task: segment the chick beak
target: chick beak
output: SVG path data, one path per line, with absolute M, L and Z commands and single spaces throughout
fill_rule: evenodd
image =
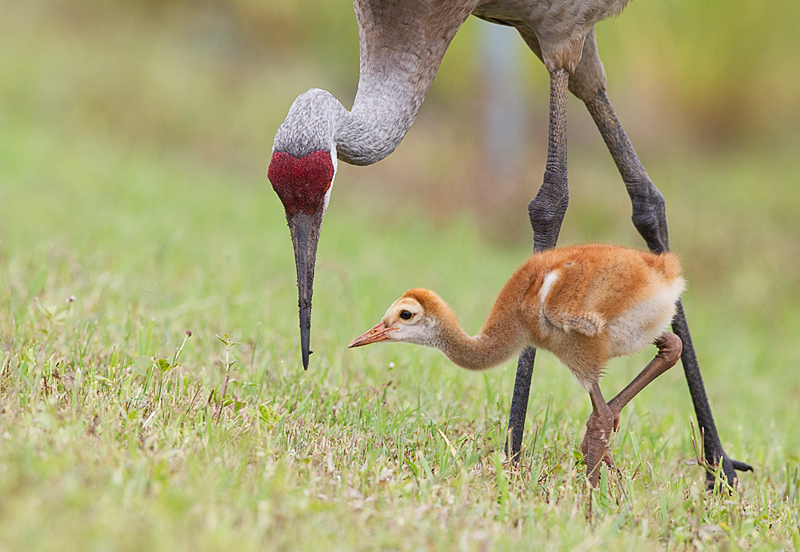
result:
M 348 348 L 358 347 L 382 341 L 390 340 L 391 338 L 388 334 L 396 329 L 396 328 L 385 326 L 383 322 L 380 322 L 372 328 L 352 341 L 348 346 Z

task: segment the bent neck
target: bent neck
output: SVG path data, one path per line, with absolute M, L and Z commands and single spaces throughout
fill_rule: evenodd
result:
M 300 95 L 292 104 L 285 120 L 277 131 L 274 144 L 274 150 L 284 151 L 298 158 L 317 151 L 330 151 L 339 159 L 354 165 L 367 165 L 375 163 L 389 155 L 400 143 L 414 121 L 427 89 L 421 91 L 398 85 L 392 86 L 391 82 L 379 82 L 370 76 L 361 80 L 353 109 L 349 111 L 329 92 L 319 89 L 312 89 Z
M 507 360 L 520 351 L 527 343 L 526 333 L 513 309 L 497 301 L 480 331 L 476 336 L 469 336 L 460 326 L 453 315 L 446 321 L 440 321 L 438 336 L 432 345 L 439 349 L 453 362 L 463 368 L 475 371 L 489 369 Z
M 274 148 L 299 157 L 315 151 L 329 151 L 345 162 L 356 165 L 369 165 L 384 158 L 394 151 L 410 128 L 430 87 L 449 43 L 474 6 L 475 1 L 465 2 L 448 0 L 447 10 L 437 3 L 354 2 L 360 35 L 360 71 L 358 88 L 352 110 L 348 110 L 327 91 L 312 89 L 297 98 L 276 135 Z
M 403 139 L 413 123 L 427 93 L 430 83 L 423 88 L 413 86 L 400 75 L 394 75 L 389 79 L 382 79 L 370 73 L 362 71 L 357 92 L 352 111 L 345 111 L 339 119 L 334 138 L 339 158 L 352 165 L 369 165 L 381 160 L 393 152 Z

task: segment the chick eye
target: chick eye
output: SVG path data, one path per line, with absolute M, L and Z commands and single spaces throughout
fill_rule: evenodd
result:
M 405 320 L 409 320 L 413 315 L 410 311 L 406 310 L 402 310 L 399 315 L 401 319 Z

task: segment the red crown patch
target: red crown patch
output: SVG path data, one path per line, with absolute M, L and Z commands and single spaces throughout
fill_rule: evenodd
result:
M 330 187 L 334 174 L 334 169 L 330 152 L 324 151 L 317 151 L 298 158 L 285 152 L 275 151 L 268 169 L 268 177 L 274 189 L 280 198 L 285 208 L 287 214 L 305 213 L 309 214 L 317 212 L 322 209 L 326 192 Z

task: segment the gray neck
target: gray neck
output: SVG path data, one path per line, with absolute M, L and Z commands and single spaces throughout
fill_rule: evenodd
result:
M 355 0 L 354 5 L 359 25 L 360 43 L 360 74 L 358 88 L 352 110 L 348 111 L 327 91 L 311 89 L 296 99 L 275 138 L 275 149 L 289 153 L 298 157 L 314 151 L 336 151 L 338 158 L 350 164 L 367 165 L 379 161 L 394 151 L 411 126 L 429 89 L 447 47 L 458 29 L 471 11 L 476 0 L 462 1 L 447 0 L 442 6 L 437 2 L 405 2 L 398 0 L 381 1 Z
M 335 97 L 325 90 L 312 89 L 299 96 L 292 105 L 286 119 L 279 128 L 275 138 L 275 149 L 288 152 L 297 157 L 316 151 L 331 151 L 333 147 L 339 159 L 354 165 L 369 165 L 381 160 L 393 152 L 408 131 L 416 116 L 428 90 L 428 85 L 423 89 L 391 80 L 382 81 L 370 75 L 362 75 L 352 111 L 348 111 Z
M 336 148 L 333 139 L 334 133 L 343 118 L 350 115 L 342 105 L 329 92 L 319 89 L 312 89 L 297 97 L 291 106 L 286 118 L 277 131 L 274 143 L 274 150 L 287 152 L 298 158 L 317 151 L 329 151 L 334 152 Z
M 340 119 L 334 137 L 339 158 L 353 165 L 367 165 L 377 162 L 392 153 L 402 140 L 414 121 L 426 95 L 433 78 L 433 73 L 423 87 L 416 86 L 407 80 L 405 75 L 395 75 L 389 79 L 382 79 L 369 73 L 362 73 L 352 111 L 346 112 Z

